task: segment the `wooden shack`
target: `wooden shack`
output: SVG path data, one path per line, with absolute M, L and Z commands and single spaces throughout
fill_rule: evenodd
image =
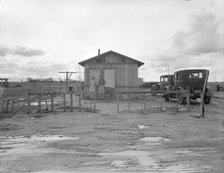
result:
M 138 77 L 138 68 L 144 64 L 143 62 L 137 60 L 121 54 L 113 51 L 109 51 L 101 54 L 98 50 L 98 55 L 78 63 L 84 67 L 84 80 L 85 86 L 89 86 L 90 85 L 90 81 L 93 75 L 95 79 L 99 79 L 100 74 L 103 74 L 105 82 L 106 94 L 109 93 L 113 93 L 115 88 L 120 86 L 124 87 L 125 86 L 129 87 L 142 85 L 142 79 Z

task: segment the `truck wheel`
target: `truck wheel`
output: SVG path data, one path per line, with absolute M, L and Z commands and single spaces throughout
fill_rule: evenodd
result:
M 205 104 L 209 104 L 211 100 L 211 97 L 209 96 L 204 96 L 204 102 Z

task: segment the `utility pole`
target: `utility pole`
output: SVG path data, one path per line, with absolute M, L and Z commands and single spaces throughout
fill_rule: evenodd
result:
M 58 72 L 61 73 L 65 73 L 66 75 L 66 93 L 68 90 L 68 81 L 72 75 L 73 74 L 78 72 L 71 72 L 65 71 L 67 72 Z

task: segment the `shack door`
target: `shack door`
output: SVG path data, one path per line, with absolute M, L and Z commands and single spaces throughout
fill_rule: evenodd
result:
M 105 94 L 108 94 L 112 96 L 114 94 L 115 82 L 115 70 L 113 69 L 106 69 L 104 72 L 104 78 L 106 83 L 105 84 Z
M 113 69 L 108 69 L 104 71 L 105 83 L 106 81 L 105 85 L 106 87 L 115 88 L 115 70 Z

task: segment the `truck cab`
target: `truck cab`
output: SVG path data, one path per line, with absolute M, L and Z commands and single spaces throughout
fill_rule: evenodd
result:
M 205 69 L 191 69 L 187 70 L 181 70 L 174 73 L 174 86 L 175 90 L 189 90 L 191 99 L 195 99 L 200 98 L 200 95 L 203 90 L 204 85 L 206 85 L 205 87 L 204 100 L 205 104 L 209 104 L 211 99 L 212 94 L 210 90 L 209 90 L 207 86 L 206 75 L 209 75 L 209 71 Z M 181 98 L 183 99 L 183 100 L 179 102 L 184 102 L 184 99 L 186 100 L 186 98 Z
M 174 84 L 174 82 L 173 78 L 174 80 L 174 75 L 164 75 L 160 76 L 160 82 L 158 84 L 154 85 L 153 86 L 151 90 L 152 91 L 152 95 L 153 95 L 155 96 L 159 90 L 165 90 L 171 86 L 175 85 Z

